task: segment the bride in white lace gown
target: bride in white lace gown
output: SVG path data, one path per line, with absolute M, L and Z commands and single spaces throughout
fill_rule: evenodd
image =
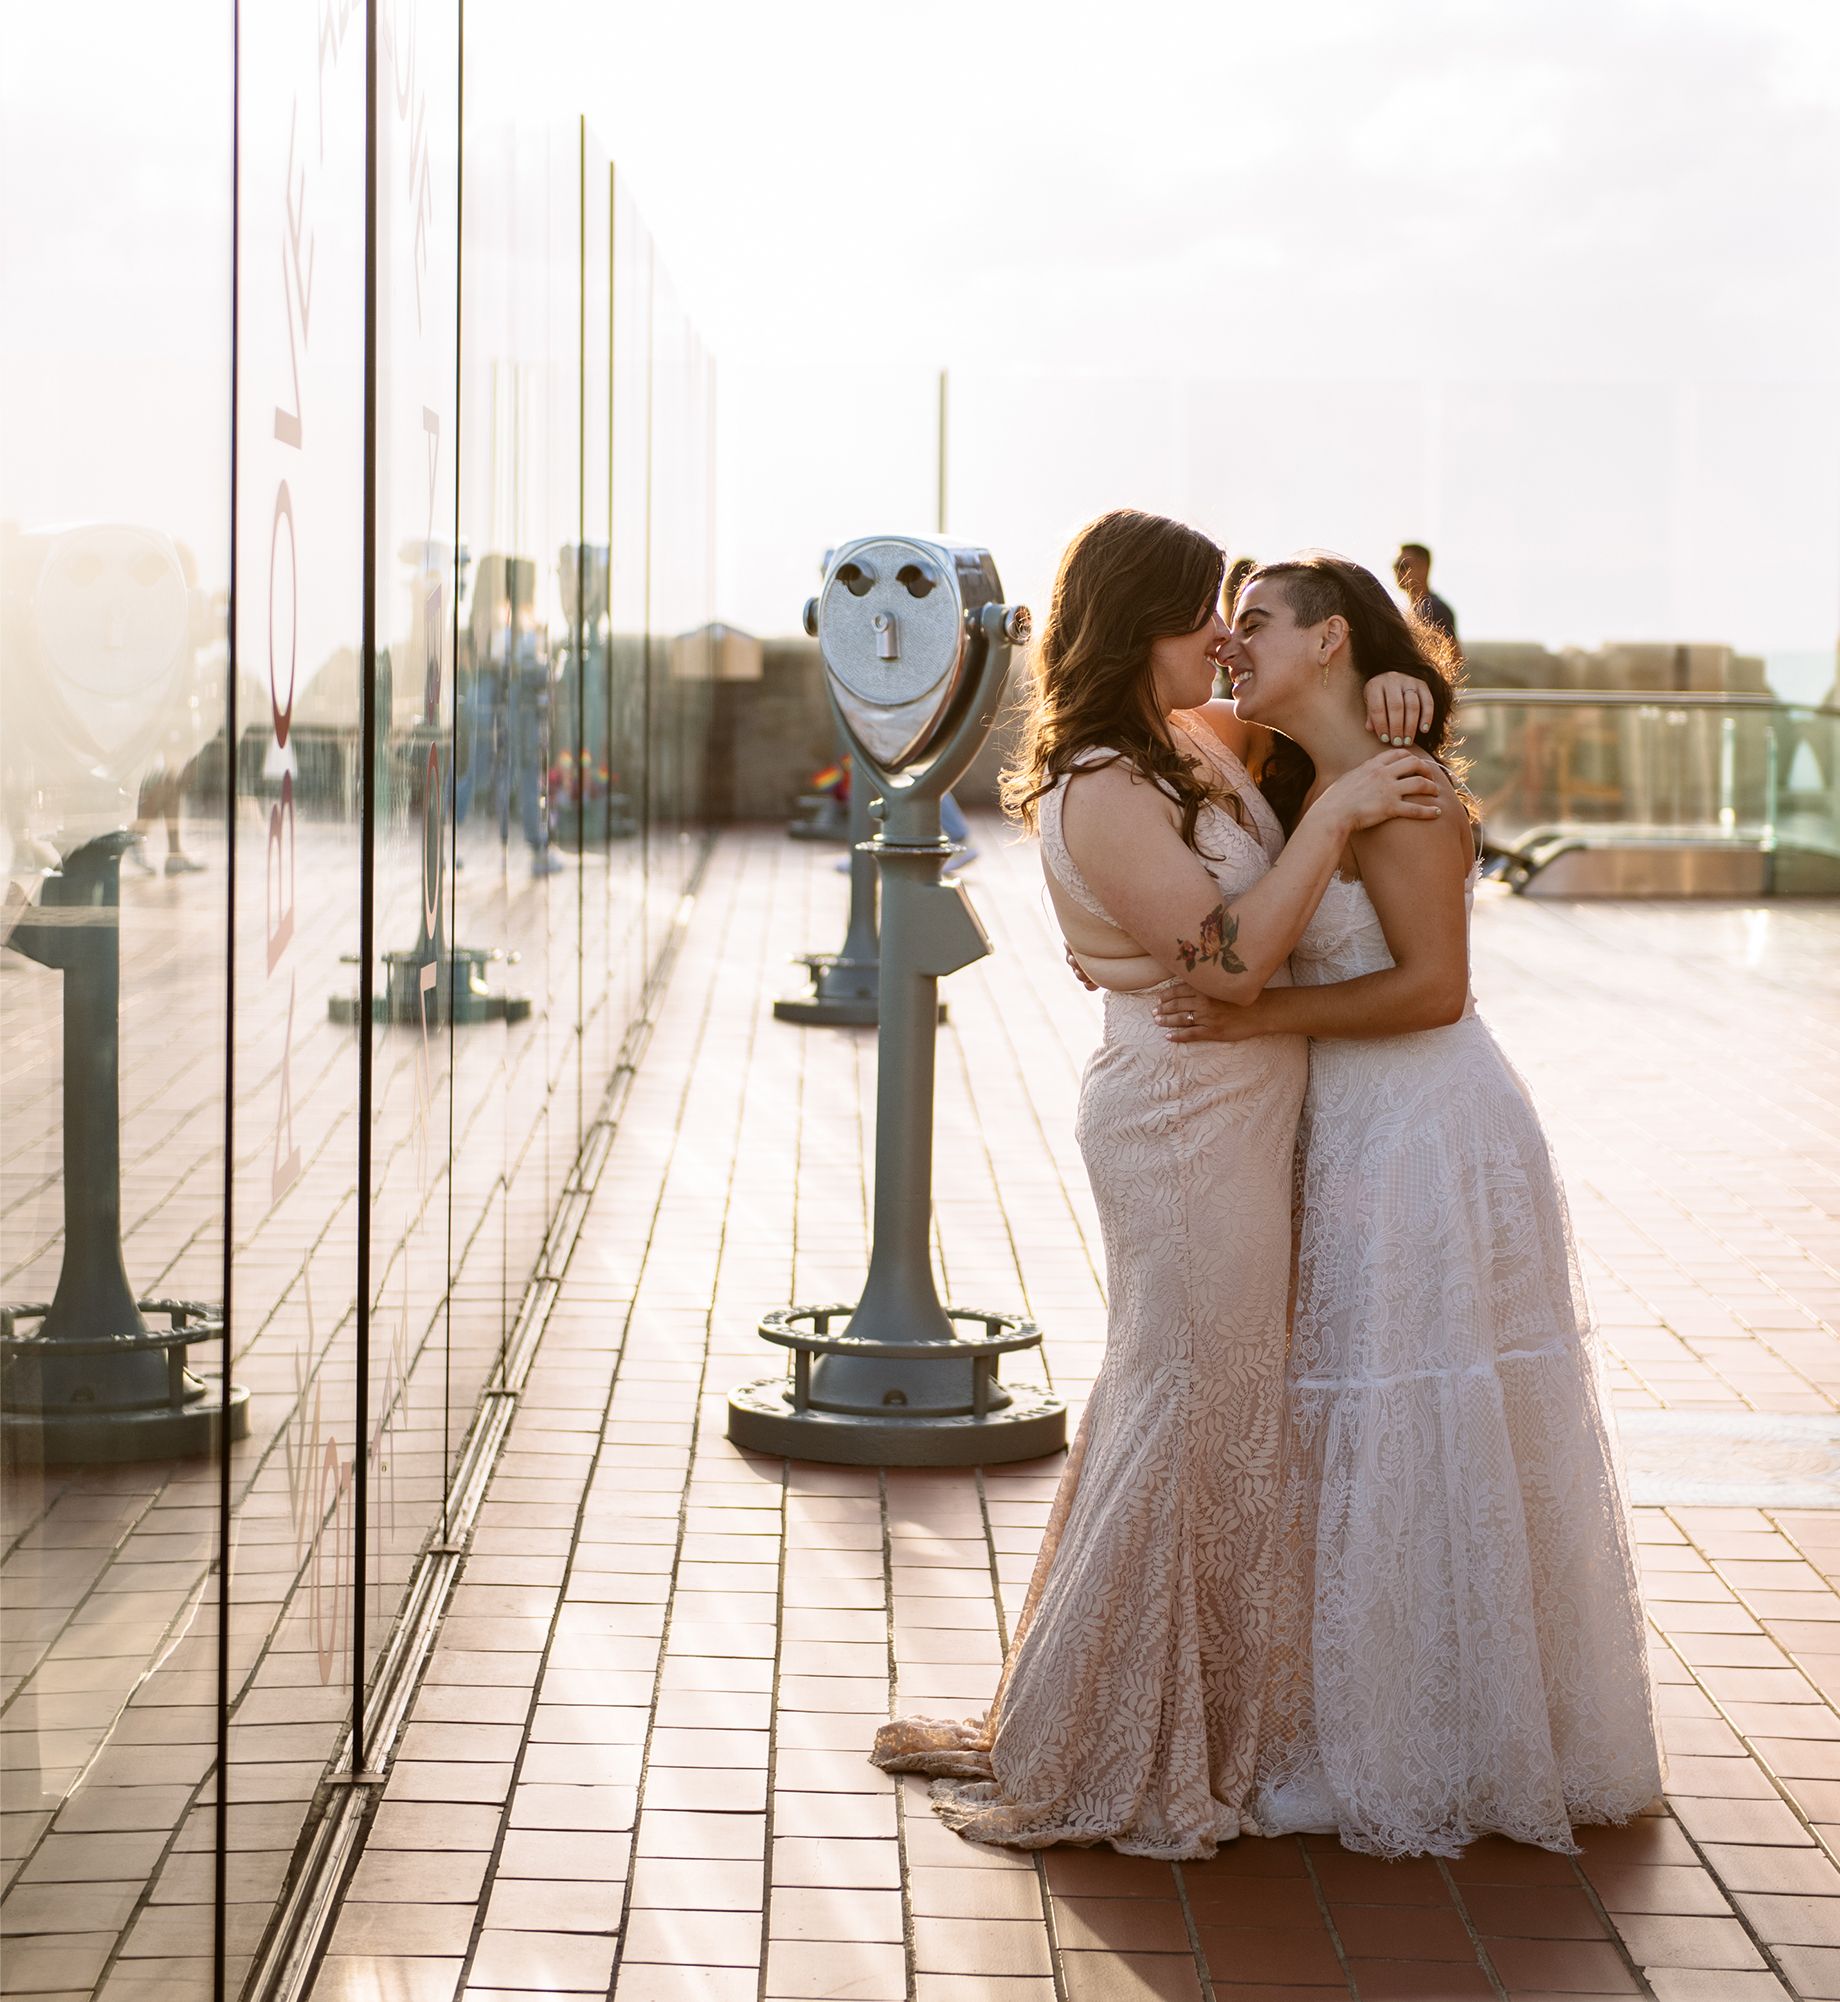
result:
M 1132 1854 L 1197 1858 L 1242 1831 L 1254 1782 L 1271 1631 L 1291 1236 L 1290 1165 L 1306 1071 L 1300 1037 L 1194 1053 L 1171 1050 L 1154 1025 L 1155 996 L 1180 967 L 1205 991 L 1249 997 L 1281 972 L 1353 829 L 1388 815 L 1436 812 L 1431 761 L 1404 749 L 1370 755 L 1311 807 L 1289 843 L 1218 730 L 1240 726 L 1208 701 L 1220 641 L 1221 551 L 1199 533 L 1158 517 L 1122 511 L 1093 523 L 1068 550 L 1039 647 L 1037 704 L 1019 788 L 1023 810 L 1038 817 L 1049 890 L 1063 932 L 1105 996 L 1105 1035 L 1082 1080 L 1078 1130 L 1104 1232 L 1110 1306 L 1106 1355 L 1071 1452 L 995 1703 L 984 1718 L 898 1718 L 880 1731 L 873 1757 L 884 1768 L 933 1774 L 938 1811 L 969 1837 L 1024 1846 L 1105 1841 Z
M 1485 1831 L 1569 1851 L 1573 1825 L 1627 1820 L 1657 1798 L 1662 1778 L 1638 1589 L 1616 1458 L 1601 1403 L 1599 1359 L 1555 1166 L 1529 1095 L 1468 998 L 1468 917 L 1475 872 L 1468 817 L 1453 810 L 1433 825 L 1395 821 L 1353 839 L 1356 881 L 1339 872 L 1291 956 L 1294 984 L 1238 1008 L 1179 991 L 1162 997 L 1159 1017 L 1175 1041 L 1310 1037 L 1310 1076 L 1300 1136 L 1299 1240 L 1273 1654 L 1251 1823 L 1260 1833 L 1335 1830 L 1347 1846 L 1384 1855 L 1453 1854 Z M 1407 625 L 1372 575 L 1340 559 L 1312 556 L 1257 571 L 1239 597 L 1228 655 L 1238 713 L 1286 734 L 1262 781 L 1285 819 L 1361 753 L 1361 677 L 1415 649 L 1435 662 L 1439 641 Z M 1448 696 L 1421 741 L 1441 749 Z

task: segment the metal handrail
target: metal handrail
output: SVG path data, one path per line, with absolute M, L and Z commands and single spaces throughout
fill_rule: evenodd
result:
M 1828 702 L 1801 703 L 1768 694 L 1706 691 L 1514 688 L 1516 687 L 1464 687 L 1455 698 L 1458 713 L 1468 704 L 1480 702 L 1503 706 L 1566 707 L 1747 709 L 1761 711 L 1789 711 L 1840 718 L 1840 706 Z

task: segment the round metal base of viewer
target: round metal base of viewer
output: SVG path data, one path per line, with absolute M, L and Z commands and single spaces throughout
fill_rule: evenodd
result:
M 408 951 L 385 952 L 385 987 L 373 993 L 372 1016 L 377 1025 L 431 1027 L 496 1022 L 515 1023 L 528 1019 L 532 1005 L 529 997 L 504 993 L 488 985 L 488 973 L 501 954 L 482 948 L 459 947 L 452 949 L 450 977 L 424 994 L 419 986 L 424 959 Z M 358 1021 L 361 1012 L 358 995 L 329 996 L 328 1012 L 331 1022 L 346 1027 Z
M 827 800 L 789 823 L 787 833 L 794 840 L 843 843 L 849 840 L 849 822 L 847 805 Z
M 188 1400 L 182 1408 L 159 1407 L 74 1413 L 19 1409 L 0 1412 L 0 1436 L 4 1437 L 10 1459 L 54 1465 L 125 1463 L 172 1459 L 207 1458 L 221 1441 L 226 1402 L 218 1385 L 212 1384 L 204 1396 Z M 228 1436 L 233 1441 L 247 1437 L 250 1425 L 249 1390 L 233 1384 L 228 1393 Z
M 879 1004 L 876 998 L 814 995 L 774 1001 L 772 1011 L 775 1019 L 807 1025 L 874 1027 L 879 1025 Z
M 1041 1458 L 1061 1450 L 1067 1442 L 1066 1404 L 1042 1386 L 1006 1382 L 1010 1404 L 979 1419 L 968 1414 L 948 1417 L 889 1416 L 885 1418 L 794 1409 L 791 1380 L 782 1373 L 738 1387 L 729 1397 L 727 1437 L 743 1449 L 793 1459 L 845 1465 L 897 1467 L 996 1465 Z

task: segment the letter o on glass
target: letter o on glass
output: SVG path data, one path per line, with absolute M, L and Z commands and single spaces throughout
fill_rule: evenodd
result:
M 285 479 L 278 484 L 272 525 L 268 582 L 268 667 L 275 740 L 278 747 L 286 748 L 295 689 L 298 628 L 297 549 L 290 488 Z M 279 699 L 276 675 L 275 590 L 278 545 L 283 520 L 287 527 L 289 612 L 288 631 L 289 668 L 286 703 Z
M 424 916 L 426 933 L 432 947 L 439 907 L 441 883 L 441 835 L 444 807 L 438 745 L 431 743 L 428 750 L 423 803 L 424 835 L 423 852 L 424 874 Z

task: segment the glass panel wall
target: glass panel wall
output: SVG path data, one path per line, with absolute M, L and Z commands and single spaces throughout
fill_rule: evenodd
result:
M 342 1776 L 389 1756 L 376 1734 L 419 1578 L 434 1576 L 484 1389 L 531 1315 L 548 1232 L 624 1052 L 698 854 L 711 569 L 711 377 L 626 189 L 580 122 L 532 122 L 488 60 L 468 65 L 453 10 L 281 0 L 256 10 L 191 0 L 181 38 L 203 57 L 175 69 L 171 14 L 45 10 L 15 26 L 0 139 L 8 226 L 0 504 L 0 1694 L 4 1992 L 264 1993 Z M 86 113 L 19 89 L 23 78 L 83 78 Z

